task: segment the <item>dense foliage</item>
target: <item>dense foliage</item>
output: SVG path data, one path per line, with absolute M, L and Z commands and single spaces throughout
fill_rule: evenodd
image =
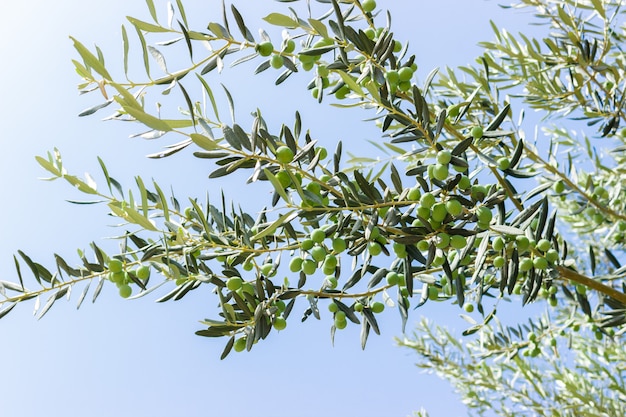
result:
M 145 72 L 139 80 L 130 69 L 131 37 L 123 26 L 123 75 L 113 77 L 99 48 L 92 51 L 73 38 L 80 59 L 73 62 L 82 81 L 78 88 L 98 104 L 80 113 L 83 117 L 113 106 L 109 120 L 131 121 L 149 129 L 142 138 L 180 138 L 150 157 L 162 158 L 187 149 L 215 165 L 209 177 L 219 186 L 220 178 L 245 171 L 244 181 L 273 189 L 270 200 L 250 214 L 212 190 L 204 201 L 180 199 L 137 177 L 135 189 L 126 190 L 99 160 L 105 186 L 98 188 L 92 176 L 82 178 L 68 173 L 57 150 L 37 159 L 43 168 L 109 208 L 124 223 L 120 254 L 109 254 L 93 242 L 93 254 L 81 253 L 82 264 L 75 266 L 57 255 L 55 268 L 47 268 L 21 251 L 15 258 L 18 282 L 2 282 L 1 318 L 26 299 L 48 297 L 39 310 L 40 317 L 74 288 L 81 288 L 79 306 L 88 294 L 95 300 L 104 285 L 116 285 L 124 298 L 145 296 L 165 284 L 171 289 L 156 301 L 179 300 L 191 291 L 202 290 L 212 293 L 219 308 L 197 335 L 228 338 L 224 352 L 248 350 L 275 330 L 285 330 L 290 319 L 321 318 L 320 307 L 330 311 L 332 334 L 350 325 L 360 324 L 363 348 L 371 330 L 379 334 L 378 313 L 395 306 L 404 325 L 411 311 L 436 300 L 464 310 L 472 326 L 463 333 L 481 335 L 473 342 L 489 356 L 514 361 L 505 372 L 515 372 L 520 350 L 533 357 L 557 348 L 556 333 L 581 344 L 574 331 L 583 326 L 595 335 L 597 355 L 613 352 L 612 340 L 621 340 L 626 319 L 625 268 L 621 266 L 626 233 L 626 131 L 619 129 L 625 115 L 626 59 L 621 48 L 626 31 L 619 1 L 525 0 L 519 7 L 535 6 L 539 23 L 546 24 L 546 36 L 538 40 L 497 29 L 476 66 L 432 71 L 422 83 L 416 80 L 417 59 L 406 40 L 395 39 L 390 19 L 374 0 L 319 1 L 320 15 L 308 15 L 303 1 L 265 16 L 267 25 L 284 28 L 281 39 L 272 39 L 263 29 L 256 38 L 234 4 L 216 15 L 220 20 L 200 29 L 190 28 L 181 0 L 161 22 L 152 2 L 147 1 L 152 22 L 129 17 Z M 277 71 L 276 84 L 290 83 L 306 97 L 342 110 L 357 106 L 368 110 L 382 135 L 376 144 L 385 158 L 358 157 L 346 162 L 341 141 L 331 151 L 319 145 L 298 112 L 277 131 L 271 131 L 258 109 L 249 130 L 235 122 L 234 102 L 226 86 L 218 95 L 207 74 L 251 63 L 256 72 Z M 525 304 L 544 299 L 553 309 L 553 318 L 496 330 L 491 325 L 499 302 L 508 300 Z M 427 326 L 406 342 L 426 358 L 426 365 L 450 377 L 455 363 L 443 353 L 431 354 L 442 345 Z M 523 130 L 524 112 L 516 108 L 532 107 L 545 117 L 531 136 Z M 148 111 L 155 92 L 180 98 L 181 109 L 157 102 L 158 114 Z M 167 50 L 172 47 L 177 61 L 182 50 L 189 59 L 172 72 Z M 22 275 L 26 265 L 39 287 L 29 290 Z M 487 373 L 491 367 L 479 364 L 459 362 L 462 370 L 474 365 Z M 301 85 L 294 73 L 310 73 L 310 82 Z M 230 110 L 230 123 L 224 119 L 222 101 Z

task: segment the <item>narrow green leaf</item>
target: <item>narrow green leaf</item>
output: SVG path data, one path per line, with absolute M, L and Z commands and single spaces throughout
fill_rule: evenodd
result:
M 350 90 L 356 93 L 361 96 L 365 95 L 364 94 L 362 89 L 358 83 L 351 76 L 344 72 L 340 70 L 336 70 L 336 73 L 338 73 L 342 79 L 345 84 L 350 88 Z
M 283 187 L 280 182 L 268 169 L 264 169 L 264 172 L 266 176 L 273 186 L 275 190 L 284 201 L 290 204 L 292 204 L 292 200 L 291 199 Z
M 21 272 L 21 268 L 18 260 L 16 256 L 14 255 L 13 255 L 16 272 L 18 276 L 19 281 L 21 286 L 22 291 L 25 291 L 25 288 L 23 284 L 23 278 Z
M 185 40 L 189 53 L 190 59 L 193 59 L 193 50 L 190 36 L 187 30 L 183 24 L 179 21 L 177 21 L 181 30 L 183 33 Z
M 204 78 L 198 74 L 196 74 L 196 75 L 200 81 L 210 99 L 214 114 L 218 122 L 220 122 L 219 111 L 212 91 L 210 87 Z
M 188 107 L 189 112 L 191 117 L 192 124 L 195 125 L 196 121 L 195 114 L 192 102 L 187 92 L 181 83 L 177 83 L 182 92 Z
M 127 18 L 130 23 L 138 30 L 142 30 L 148 32 L 154 32 L 159 33 L 170 32 L 170 29 L 163 27 L 159 25 L 156 25 L 142 21 L 138 19 L 128 16 Z
M 40 156 L 36 156 L 35 158 L 40 165 L 41 166 L 48 171 L 57 177 L 61 177 L 62 175 L 61 171 L 57 168 L 54 164 Z
M 208 29 L 212 32 L 218 37 L 222 39 L 231 39 L 232 37 L 227 29 L 223 26 L 217 23 L 213 22 L 212 22 L 208 24 Z
M 321 36 L 326 39 L 330 38 L 326 26 L 320 21 L 315 19 L 309 18 L 308 21 L 309 23 L 317 33 Z
M 127 33 L 126 29 L 124 25 L 122 25 L 121 28 L 122 33 L 123 49 L 123 57 L 124 73 L 126 77 L 127 79 L 128 77 L 128 66 L 129 46 L 129 42 Z
M 159 197 L 159 200 L 165 221 L 170 221 L 169 213 L 169 209 L 166 196 L 165 195 L 155 180 L 153 183 Z
M 190 136 L 192 140 L 195 144 L 203 149 L 208 150 L 214 150 L 220 148 L 218 144 L 214 141 L 206 136 L 200 134 L 194 133 L 193 132 Z
M 154 5 L 153 0 L 146 0 L 147 5 L 151 16 L 156 23 L 158 23 L 157 19 L 156 10 Z
M 70 36 L 70 38 L 74 43 L 74 48 L 77 50 L 81 57 L 85 62 L 85 64 L 92 68 L 99 74 L 103 77 L 108 80 L 112 79 L 110 75 L 102 63 L 98 59 L 98 58 L 89 51 L 84 45 L 74 38 Z
M 150 69 L 148 53 L 146 41 L 144 36 L 141 30 L 136 26 L 135 25 L 135 29 L 141 45 L 142 49 L 142 53 L 145 71 L 147 76 L 150 77 Z
M 172 129 L 168 123 L 143 111 L 143 109 L 138 109 L 132 106 L 128 105 L 125 100 L 116 97 L 116 101 L 121 104 L 124 110 L 131 116 L 135 119 L 149 128 L 161 131 L 171 131 Z
M 239 12 L 234 5 L 231 5 L 231 10 L 235 19 L 239 29 L 242 34 L 246 40 L 252 43 L 256 42 L 255 41 L 253 36 L 249 30 L 246 26 L 243 18 Z
M 273 25 L 285 27 L 290 28 L 295 28 L 299 26 L 298 22 L 288 16 L 278 13 L 271 13 L 262 19 Z
M 135 179 L 139 189 L 140 193 L 141 201 L 141 205 L 142 215 L 147 218 L 148 214 L 148 204 L 147 191 L 144 184 L 142 179 L 140 176 L 136 176 Z
M 226 94 L 230 112 L 232 122 L 235 123 L 235 113 L 234 102 L 231 94 L 227 88 L 222 84 L 221 84 Z
M 189 27 L 187 20 L 185 11 L 182 0 L 176 0 L 177 5 L 185 26 Z

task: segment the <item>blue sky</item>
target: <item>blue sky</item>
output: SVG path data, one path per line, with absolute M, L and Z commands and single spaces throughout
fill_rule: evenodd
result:
M 250 354 L 232 354 L 224 361 L 218 360 L 225 341 L 200 338 L 193 334 L 214 302 L 208 293 L 198 292 L 176 303 L 156 304 L 151 298 L 129 301 L 120 300 L 114 288 L 106 288 L 96 304 L 86 303 L 76 312 L 76 293 L 70 302 L 59 301 L 43 320 L 37 321 L 28 302 L 0 321 L 2 415 L 25 417 L 47 415 L 82 416 L 315 416 L 324 415 L 363 416 L 405 416 L 423 406 L 434 416 L 465 415 L 464 408 L 445 382 L 419 372 L 410 353 L 395 347 L 393 336 L 400 336 L 400 320 L 395 312 L 384 313 L 383 335 L 370 337 L 367 350 L 361 352 L 357 327 L 338 333 L 333 348 L 329 339 L 329 320 L 290 323 L 288 329 L 255 346 Z M 70 171 L 99 173 L 96 156 L 102 156 L 113 176 L 130 188 L 135 175 L 156 179 L 164 189 L 174 188 L 178 197 L 203 195 L 206 189 L 215 190 L 216 184 L 208 180 L 206 161 L 193 160 L 189 152 L 161 161 L 147 160 L 144 155 L 157 151 L 168 141 L 145 141 L 127 138 L 139 128 L 125 124 L 99 121 L 107 112 L 79 119 L 77 113 L 94 104 L 95 97 L 77 95 L 78 79 L 69 60 L 76 59 L 69 34 L 91 47 L 95 42 L 105 51 L 108 66 L 121 68 L 120 26 L 128 15 L 149 19 L 143 1 L 91 0 L 88 5 L 77 0 L 24 0 L 3 5 L 4 22 L 0 27 L 0 124 L 0 179 L 2 235 L 0 242 L 0 279 L 14 281 L 13 255 L 20 248 L 43 264 L 54 265 L 53 252 L 75 261 L 76 248 L 87 248 L 91 241 L 114 248 L 114 243 L 105 239 L 118 233 L 104 206 L 75 206 L 64 201 L 81 197 L 64 183 L 38 181 L 44 174 L 33 158 L 58 146 Z M 492 38 L 489 18 L 513 31 L 524 29 L 530 16 L 502 11 L 494 1 L 469 1 L 460 0 L 400 2 L 379 0 L 379 6 L 391 10 L 396 38 L 410 41 L 423 77 L 434 67 L 468 64 L 479 51 L 475 43 Z M 376 139 L 376 130 L 360 121 L 358 112 L 339 113 L 326 105 L 317 105 L 294 79 L 277 88 L 265 88 L 262 83 L 271 83 L 272 76 L 253 77 L 254 64 L 242 66 L 215 79 L 231 88 L 239 112 L 245 115 L 259 106 L 273 122 L 291 124 L 296 106 L 304 116 L 304 124 L 328 144 L 356 133 L 365 139 Z M 271 1 L 240 1 L 235 3 L 253 29 L 267 25 L 257 18 L 272 11 L 285 10 L 287 5 Z M 463 328 L 455 311 L 432 304 L 411 314 L 408 328 L 423 315 Z M 187 1 L 189 10 L 196 10 L 192 20 L 204 23 L 219 19 L 219 1 L 209 0 L 200 7 L 198 1 Z M 354 117 L 350 132 L 337 128 L 346 117 Z M 163 17 L 165 2 L 154 1 Z M 229 198 L 242 198 L 231 192 Z

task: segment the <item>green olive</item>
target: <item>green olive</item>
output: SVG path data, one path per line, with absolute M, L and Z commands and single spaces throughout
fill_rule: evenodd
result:
M 260 55 L 266 57 L 271 55 L 273 51 L 274 48 L 272 43 L 268 41 L 266 41 L 257 45 L 256 49 L 259 54 Z
M 277 147 L 275 154 L 278 161 L 284 164 L 287 164 L 293 161 L 294 156 L 294 152 L 288 147 L 284 145 Z

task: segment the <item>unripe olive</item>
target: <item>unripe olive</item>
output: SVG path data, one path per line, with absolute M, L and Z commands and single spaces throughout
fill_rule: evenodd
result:
M 338 262 L 336 257 L 334 255 L 330 254 L 328 255 L 326 255 L 324 259 L 324 268 L 328 267 L 332 269 L 334 269 L 337 265 Z
M 393 86 L 397 85 L 400 81 L 398 71 L 394 70 L 390 70 L 385 73 L 385 77 L 388 83 Z
M 436 159 L 439 164 L 443 164 L 444 165 L 449 163 L 451 159 L 452 155 L 450 151 L 448 150 L 442 150 L 437 153 Z
M 241 288 L 243 284 L 243 281 L 241 277 L 232 277 L 228 279 L 226 284 L 227 288 L 231 291 L 235 291 Z
M 492 242 L 492 246 L 495 251 L 499 252 L 503 249 L 505 244 L 504 240 L 501 236 L 497 236 Z
M 376 9 L 376 1 L 374 0 L 364 0 L 361 2 L 361 6 L 362 6 L 364 11 L 369 13 Z
M 273 324 L 273 326 L 276 330 L 280 331 L 285 329 L 287 325 L 286 319 L 284 317 L 280 316 L 276 317 L 275 317 Z
M 322 243 L 326 237 L 325 234 L 324 230 L 320 229 L 316 229 L 311 232 L 310 238 L 313 242 L 318 243 Z
M 526 236 L 522 235 L 518 235 L 517 237 L 516 235 L 516 245 L 519 253 L 521 254 L 527 251 L 530 246 L 530 242 L 528 238 Z
M 428 298 L 433 301 L 435 301 L 438 299 L 439 295 L 439 291 L 437 287 L 433 286 L 429 286 L 428 289 Z
M 565 185 L 563 181 L 561 180 L 557 180 L 553 185 L 553 190 L 558 194 L 560 194 L 564 192 L 565 190 Z
M 446 208 L 447 213 L 454 217 L 457 217 L 462 214 L 463 210 L 463 205 L 458 200 L 454 199 L 451 199 L 447 201 L 445 206 Z
M 279 146 L 276 150 L 276 157 L 279 162 L 286 164 L 292 162 L 294 157 L 294 153 L 288 146 L 282 145 L 283 146 Z
M 407 254 L 406 245 L 397 242 L 393 242 L 393 250 L 397 257 L 402 258 L 406 257 Z
M 284 58 L 280 55 L 275 54 L 275 55 L 272 56 L 270 60 L 270 64 L 273 68 L 278 69 L 279 69 L 283 66 L 284 60 Z
M 448 213 L 446 208 L 446 204 L 442 203 L 437 203 L 432 206 L 431 212 L 431 217 L 434 221 L 438 222 L 442 222 L 446 217 Z
M 289 54 L 293 52 L 294 52 L 295 48 L 296 45 L 294 40 L 290 39 L 284 43 L 283 52 Z
M 462 249 L 466 247 L 467 245 L 467 240 L 465 236 L 459 235 L 452 235 L 450 238 L 450 246 L 455 249 Z
M 330 289 L 334 289 L 337 287 L 338 283 L 337 278 L 334 276 L 330 275 L 325 278 L 326 287 Z
M 420 188 L 416 186 L 416 187 L 411 188 L 407 194 L 407 200 L 412 201 L 417 201 L 421 196 Z
M 442 232 L 437 235 L 437 239 L 436 246 L 437 248 L 444 249 L 448 247 L 450 243 L 450 238 L 449 234 Z
M 150 269 L 148 266 L 144 265 L 140 265 L 135 271 L 135 276 L 139 279 L 144 280 L 149 278 L 150 274 Z
M 398 89 L 401 91 L 407 91 L 411 89 L 412 85 L 410 81 L 401 81 L 398 85 Z
M 370 308 L 373 313 L 380 313 L 384 310 L 385 306 L 382 302 L 375 302 L 370 305 Z
M 345 318 L 342 320 L 335 319 L 334 322 L 335 327 L 340 330 L 345 329 L 347 326 L 347 321 Z
M 335 238 L 337 239 L 333 239 L 332 243 L 333 251 L 338 254 L 346 250 L 347 246 L 346 242 L 344 239 L 340 238 Z
M 247 338 L 246 337 L 242 337 L 234 341 L 233 350 L 234 348 L 235 352 L 241 352 L 246 349 L 247 342 Z
M 271 55 L 273 51 L 274 48 L 272 43 L 268 41 L 266 41 L 257 45 L 256 48 L 259 55 L 264 56 L 266 57 Z
M 114 258 L 109 260 L 108 267 L 110 272 L 114 273 L 118 273 L 122 271 L 123 269 L 123 262 L 118 259 Z
M 302 241 L 301 240 L 300 246 L 302 250 L 308 250 L 312 249 L 315 243 L 312 239 L 306 239 Z
M 546 252 L 545 256 L 549 263 L 554 263 L 558 261 L 559 257 L 558 251 L 554 249 L 551 249 Z
M 429 246 L 430 246 L 429 242 L 426 240 L 422 240 L 418 242 L 417 243 L 417 249 L 421 251 L 421 252 L 425 252 L 429 250 Z
M 482 201 L 485 197 L 487 193 L 487 190 L 485 186 L 480 185 L 476 184 L 476 185 L 471 186 L 471 189 L 470 194 L 472 198 L 478 201 Z
M 132 288 L 130 285 L 126 284 L 123 284 L 119 286 L 119 295 L 123 298 L 127 298 L 131 296 L 132 294 Z
M 503 171 L 509 168 L 511 163 L 510 159 L 506 157 L 501 157 L 497 160 L 498 168 Z
M 535 247 L 539 250 L 543 252 L 545 252 L 550 249 L 551 245 L 550 241 L 546 239 L 541 239 L 536 243 Z
M 548 266 L 548 261 L 543 257 L 535 257 L 533 260 L 533 264 L 535 268 L 539 270 L 543 270 L 547 268 Z
M 255 287 L 251 284 L 247 282 L 244 282 L 242 286 L 241 291 L 244 293 L 251 294 L 251 295 L 255 294 Z
M 315 246 L 315 247 L 311 249 L 311 255 L 315 261 L 320 262 L 324 260 L 327 254 L 325 248 L 321 246 Z
M 519 271 L 522 272 L 528 271 L 533 268 L 533 263 L 532 259 L 526 257 L 519 259 Z
M 469 178 L 465 175 L 463 175 L 460 179 L 457 185 L 458 188 L 462 190 L 466 190 L 470 188 L 471 186 L 471 182 Z
M 413 77 L 414 71 L 409 67 L 403 67 L 399 69 L 398 73 L 400 82 L 405 82 L 409 81 Z
M 398 284 L 400 279 L 400 275 L 394 271 L 389 271 L 386 276 L 386 281 L 388 285 L 393 286 L 397 285 Z
M 314 261 L 310 259 L 305 259 L 302 264 L 302 270 L 306 275 L 310 275 L 314 274 L 317 268 L 317 263 Z
M 335 97 L 339 100 L 341 100 L 345 99 L 348 94 L 349 94 L 351 90 L 350 89 L 347 85 L 344 85 L 338 89 L 335 93 Z
M 482 223 L 489 224 L 492 219 L 492 214 L 491 210 L 487 207 L 486 206 L 482 206 L 477 209 L 476 213 L 478 221 L 478 222 Z
M 288 172 L 284 170 L 280 170 L 275 174 L 276 180 L 277 178 L 279 182 L 283 188 L 287 188 L 290 184 L 291 185 L 292 181 L 291 177 Z
M 286 305 L 284 301 L 282 300 L 277 300 L 274 304 L 275 306 L 279 312 L 283 312 L 286 308 Z
M 455 118 L 459 115 L 460 111 L 460 106 L 458 105 L 450 105 L 447 109 L 447 115 L 451 117 L 451 118 Z
M 118 272 L 114 273 L 109 273 L 109 280 L 114 283 L 124 283 L 124 279 L 125 275 L 124 272 Z
M 482 137 L 484 132 L 482 127 L 480 126 L 475 126 L 471 129 L 470 134 L 474 139 L 478 139 Z
M 430 218 L 430 208 L 419 206 L 416 211 L 417 216 L 421 217 L 421 218 L 426 220 Z M 416 224 L 415 222 L 414 226 L 420 226 L 421 222 L 420 221 L 416 219 Z
M 434 165 L 433 172 L 433 178 L 440 181 L 444 181 L 448 177 L 449 173 L 449 170 L 447 165 L 437 163 L 437 164 Z
M 380 254 L 382 252 L 382 248 L 380 244 L 377 242 L 369 242 L 368 247 L 369 252 L 372 256 L 376 256 Z
M 370 233 L 369 238 L 371 240 L 377 240 L 380 236 L 380 229 L 376 226 L 375 226 L 371 229 Z
M 436 200 L 433 194 L 429 192 L 423 193 L 420 199 L 420 205 L 425 208 L 429 209 L 435 204 Z

